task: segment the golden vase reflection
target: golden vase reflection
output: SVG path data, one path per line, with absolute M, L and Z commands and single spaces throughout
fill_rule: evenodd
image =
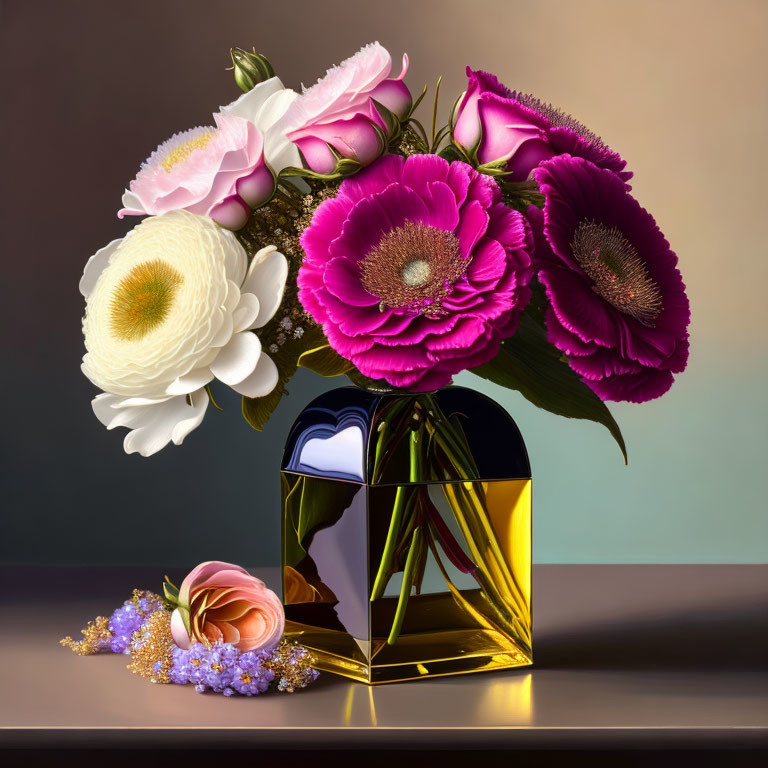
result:
M 481 686 L 462 687 L 460 695 L 437 696 L 435 687 L 415 687 L 408 690 L 409 712 L 416 708 L 423 712 L 423 726 L 459 727 L 466 728 L 468 723 L 480 723 L 484 726 L 525 726 L 533 722 L 534 711 L 533 678 L 531 672 L 521 671 L 510 675 L 497 675 Z M 387 727 L 413 724 L 405 718 L 401 696 L 385 688 L 365 687 L 349 683 L 338 699 L 341 707 L 340 720 L 343 725 L 357 727 Z M 424 707 L 419 707 L 419 696 L 423 696 Z

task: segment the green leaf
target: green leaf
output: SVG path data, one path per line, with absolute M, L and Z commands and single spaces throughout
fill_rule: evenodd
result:
M 190 613 L 188 608 L 181 606 L 178 607 L 179 614 L 181 618 L 187 633 L 190 638 L 192 637 L 191 626 Z
M 371 99 L 374 105 L 381 116 L 386 126 L 386 136 L 391 139 L 395 134 L 400 132 L 400 120 L 394 113 L 381 103 L 375 99 Z
M 308 328 L 300 339 L 291 339 L 275 353 L 269 353 L 278 370 L 279 377 L 277 385 L 268 395 L 258 398 L 242 397 L 242 413 L 247 422 L 258 431 L 262 431 L 265 425 L 277 407 L 286 391 L 286 385 L 297 370 L 299 359 L 304 352 L 326 345 L 327 341 L 319 325 Z
M 322 346 L 303 352 L 298 359 L 298 366 L 309 369 L 318 374 L 325 377 L 333 377 L 343 375 L 353 368 L 353 364 L 341 356 L 327 344 Z
M 607 428 L 618 444 L 627 464 L 626 446 L 618 425 L 607 407 L 562 359 L 559 351 L 546 341 L 546 330 L 526 311 L 516 334 L 504 342 L 498 355 L 488 363 L 470 370 L 475 374 L 506 388 L 516 390 L 537 407 L 568 418 L 587 419 L 601 424 Z
M 282 169 L 279 174 L 279 179 L 295 177 L 325 181 L 335 181 L 343 179 L 356 173 L 362 169 L 363 165 L 355 159 L 342 157 L 334 148 L 329 145 L 329 150 L 336 160 L 336 166 L 332 172 L 325 174 L 313 171 L 308 168 L 301 168 L 290 166 Z M 386 140 L 379 128 L 378 133 L 381 152 L 386 146 Z M 374 125 L 374 129 L 378 128 Z
M 535 180 L 530 180 L 519 182 L 512 182 L 502 178 L 497 180 L 502 190 L 503 198 L 505 204 L 514 209 L 522 212 L 526 212 L 531 204 L 543 209 L 545 200 L 544 195 L 540 192 L 539 187 Z
M 172 584 L 166 574 L 163 585 L 163 589 L 165 600 L 170 604 L 174 606 L 179 606 L 179 588 Z
M 478 165 L 477 170 L 481 173 L 495 177 L 503 177 L 511 174 L 511 171 L 507 170 L 507 161 L 505 160 L 498 160 Z
M 242 414 L 246 421 L 257 431 L 263 431 L 264 426 L 267 422 L 278 405 L 285 392 L 285 384 L 290 376 L 284 381 L 282 375 L 276 386 L 268 395 L 258 398 L 250 398 L 243 396 L 242 401 Z
M 404 123 L 411 119 L 412 116 L 424 98 L 428 90 L 428 86 L 425 82 L 423 89 L 421 93 L 413 102 L 405 117 L 403 119 Z

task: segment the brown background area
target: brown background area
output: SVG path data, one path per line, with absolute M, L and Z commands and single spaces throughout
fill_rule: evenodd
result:
M 404 50 L 412 56 L 411 89 L 443 73 L 446 106 L 462 88 L 464 63 L 494 71 L 511 87 L 531 91 L 576 114 L 629 160 L 636 196 L 650 207 L 678 253 L 694 307 L 694 363 L 660 410 L 620 411 L 635 462 L 621 477 L 636 484 L 654 471 L 654 447 L 677 439 L 682 457 L 720 434 L 695 429 L 730 397 L 741 405 L 730 417 L 742 454 L 727 471 L 748 509 L 765 495 L 765 476 L 759 456 L 765 445 L 764 395 L 767 266 L 765 236 L 768 105 L 764 46 L 768 27 L 768 2 L 706 2 L 361 2 L 41 1 L 0 3 L 0 80 L 2 196 L 0 238 L 2 252 L 3 424 L 1 443 L 4 529 L 0 554 L 7 561 L 98 561 L 187 562 L 215 557 L 246 562 L 273 561 L 278 533 L 275 474 L 283 438 L 296 411 L 327 383 L 301 376 L 265 434 L 256 439 L 237 415 L 237 402 L 229 397 L 225 416 L 212 412 L 182 448 L 169 448 L 149 461 L 120 453 L 121 436 L 102 430 L 89 411 L 92 389 L 79 372 L 82 301 L 75 287 L 89 254 L 131 226 L 115 218 L 123 188 L 155 146 L 175 131 L 210 122 L 210 113 L 239 94 L 226 68 L 230 45 L 255 46 L 269 57 L 286 85 L 310 84 L 331 65 L 376 38 L 389 48 L 396 62 Z M 756 510 L 739 538 L 729 539 L 714 522 L 701 552 L 732 559 L 766 532 Z M 724 468 L 696 460 L 663 481 L 673 488 Z M 591 557 L 559 550 L 543 522 L 537 546 L 540 559 Z M 610 445 L 583 472 L 622 471 Z M 533 438 L 531 458 L 546 479 L 551 451 Z M 687 518 L 672 518 L 683 552 L 688 541 Z M 544 418 L 550 433 L 592 435 L 592 431 L 571 432 Z M 617 541 L 634 511 L 612 531 Z M 555 497 L 541 494 L 539 504 L 557 506 Z M 588 454 L 577 440 L 567 452 Z M 652 540 L 638 557 L 654 557 Z M 691 515 L 702 510 L 690 499 Z

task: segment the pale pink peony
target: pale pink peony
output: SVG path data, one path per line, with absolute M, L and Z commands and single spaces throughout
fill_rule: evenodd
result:
M 356 160 L 366 166 L 383 152 L 381 133 L 386 131 L 386 125 L 375 105 L 374 99 L 402 119 L 411 107 L 411 95 L 403 80 L 408 70 L 408 57 L 404 55 L 401 73 L 397 78 L 389 78 L 392 65 L 390 53 L 376 41 L 364 47 L 357 53 L 329 71 L 323 78 L 297 98 L 287 110 L 282 124 L 288 137 L 299 147 L 309 168 L 320 173 L 331 173 L 337 164 L 333 151 L 342 157 Z
M 264 144 L 261 132 L 251 121 L 233 115 L 215 114 L 216 127 L 199 127 L 175 135 L 160 146 L 143 165 L 123 199 L 124 208 L 117 215 L 160 215 L 171 210 L 182 209 L 201 215 L 208 216 L 229 229 L 238 229 L 245 224 L 250 208 L 254 208 L 269 199 L 274 187 L 274 179 L 264 160 Z
M 209 561 L 200 564 L 190 572 L 181 584 L 178 598 L 180 607 L 173 611 L 171 626 L 174 641 L 181 649 L 188 649 L 193 642 L 201 642 L 208 645 L 218 641 L 234 644 L 240 651 L 268 650 L 276 646 L 282 636 L 284 628 L 284 609 L 278 596 L 261 581 L 239 566 L 219 561 Z M 182 613 L 188 609 L 190 633 L 186 629 Z

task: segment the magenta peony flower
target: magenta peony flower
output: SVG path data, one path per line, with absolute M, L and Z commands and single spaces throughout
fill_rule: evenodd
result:
M 454 140 L 470 154 L 476 150 L 479 162 L 483 164 L 501 160 L 506 161 L 506 169 L 512 172 L 508 178 L 513 181 L 524 181 L 539 163 L 559 154 L 569 154 L 586 158 L 596 165 L 617 172 L 626 182 L 633 174 L 624 171 L 625 161 L 605 145 L 601 139 L 572 117 L 530 95 L 511 91 L 493 75 L 467 67 L 468 86 L 454 114 Z
M 200 127 L 175 135 L 161 145 L 142 166 L 123 198 L 124 207 L 117 215 L 160 215 L 172 210 L 181 209 L 207 216 L 228 229 L 238 229 L 244 225 L 249 215 L 249 207 L 258 207 L 270 197 L 274 188 L 274 179 L 264 160 L 262 134 L 251 121 L 233 115 L 215 114 L 216 127 Z
M 386 124 L 374 104 L 375 100 L 402 118 L 411 106 L 411 95 L 403 80 L 408 68 L 408 58 L 404 55 L 402 70 L 398 78 L 388 78 L 392 67 L 390 55 L 379 43 L 371 43 L 333 69 L 292 103 L 288 109 L 282 124 L 289 139 L 295 142 L 301 151 L 309 168 L 320 173 L 331 173 L 337 164 L 330 148 L 345 158 L 354 159 L 364 165 L 369 164 L 381 154 L 384 148 L 376 128 L 386 134 Z
M 689 305 L 675 255 L 650 214 L 633 199 L 618 176 L 581 158 L 564 155 L 543 163 L 534 173 L 546 200 L 543 212 L 531 206 L 528 216 L 533 226 L 536 248 L 534 263 L 551 305 L 547 312 L 548 339 L 565 353 L 571 366 L 601 399 L 643 402 L 658 397 L 670 388 L 674 374 L 685 370 L 688 356 Z
M 415 391 L 430 391 L 449 384 L 454 373 L 486 363 L 497 354 L 501 340 L 515 332 L 521 312 L 530 298 L 529 282 L 532 276 L 529 229 L 523 216 L 503 205 L 497 183 L 461 162 L 449 163 L 434 155 L 414 155 L 407 159 L 389 154 L 341 185 L 337 196 L 321 204 L 300 240 L 306 254 L 298 275 L 299 301 L 321 326 L 333 348 L 357 367 L 365 376 Z

